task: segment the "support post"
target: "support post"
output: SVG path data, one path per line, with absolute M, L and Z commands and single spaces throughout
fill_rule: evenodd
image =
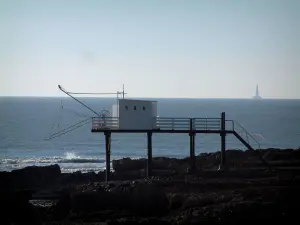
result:
M 190 164 L 192 174 L 194 172 L 195 172 L 196 167 L 195 164 L 195 134 L 193 128 L 193 119 L 190 119 L 190 134 L 189 132 L 190 140 Z
M 110 163 L 111 147 L 111 134 L 112 133 L 108 132 L 103 133 L 105 134 L 105 138 L 106 154 L 106 181 L 107 183 L 110 179 Z
M 225 167 L 226 161 L 226 126 L 225 128 L 226 121 L 225 116 L 225 112 L 222 112 L 221 115 L 221 134 L 220 132 L 221 140 L 221 168 L 223 169 Z
M 147 176 L 148 178 L 152 176 L 152 132 L 147 132 L 147 138 L 148 146 L 148 150 L 147 148 L 148 153 L 147 156 L 148 154 L 147 167 Z

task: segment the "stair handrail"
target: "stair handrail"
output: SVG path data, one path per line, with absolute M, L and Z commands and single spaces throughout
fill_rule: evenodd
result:
M 234 122 L 235 123 L 245 132 L 247 136 L 249 135 L 252 139 L 253 140 L 258 144 L 259 150 L 261 148 L 260 145 L 260 144 L 247 130 L 240 124 L 235 120 L 233 120 Z M 248 139 L 248 143 L 249 145 L 249 141 Z
M 234 129 L 234 120 L 225 120 L 225 122 L 231 122 L 232 131 L 236 130 Z M 226 130 L 229 130 L 226 128 Z M 227 126 L 226 126 L 227 127 Z

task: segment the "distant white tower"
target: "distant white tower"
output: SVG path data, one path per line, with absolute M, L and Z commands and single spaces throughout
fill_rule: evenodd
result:
M 259 96 L 259 92 L 258 85 L 256 87 L 256 93 L 254 97 L 252 98 L 255 99 L 262 99 L 260 95 Z

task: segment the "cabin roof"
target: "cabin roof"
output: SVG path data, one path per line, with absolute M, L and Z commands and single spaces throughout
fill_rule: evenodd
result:
M 158 102 L 155 100 L 149 100 L 135 99 L 118 99 L 119 101 L 122 100 L 134 101 L 138 101 L 149 102 Z

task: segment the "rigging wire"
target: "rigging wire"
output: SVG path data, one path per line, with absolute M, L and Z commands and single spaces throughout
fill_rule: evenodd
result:
M 81 113 L 79 113 L 73 110 L 67 109 L 67 111 L 71 111 L 72 112 L 78 116 L 84 117 L 88 117 L 88 118 L 83 120 L 64 129 L 60 131 L 60 123 L 62 119 L 63 111 L 64 107 L 63 106 L 62 100 L 61 99 L 60 115 L 59 122 L 57 128 L 57 132 L 43 139 L 46 140 L 50 140 L 61 136 L 81 127 L 91 122 L 92 121 L 92 117 Z M 69 92 L 64 89 L 59 85 L 58 84 L 58 88 L 63 92 L 73 99 L 98 116 L 108 116 L 103 113 L 102 111 L 100 114 L 95 111 L 84 103 L 71 95 L 79 94 L 83 95 L 88 94 L 102 95 L 107 94 L 117 94 L 117 98 L 119 94 L 123 94 L 123 99 L 125 94 L 124 89 L 124 84 L 123 86 L 123 90 L 122 92 L 118 91 L 117 93 L 85 93 Z M 54 123 L 53 123 L 52 127 L 52 131 L 53 131 Z
M 72 92 L 68 92 L 65 90 L 59 85 L 58 84 L 59 89 L 72 98 L 79 103 L 84 106 L 98 116 L 100 116 L 100 115 L 88 106 L 82 102 L 78 100 L 78 99 L 74 97 L 70 94 Z
M 92 120 L 92 118 L 88 118 L 86 119 L 81 121 L 66 128 L 60 131 L 53 134 L 46 138 L 43 139 L 45 140 L 50 140 L 61 136 L 68 133 L 85 125 L 91 122 Z
M 62 120 L 63 108 L 63 104 L 61 99 L 60 115 L 57 129 L 59 133 L 60 125 L 60 124 Z
M 62 114 L 62 106 L 63 108 L 62 104 L 62 100 L 61 99 L 61 104 L 59 108 L 58 112 L 54 113 L 56 114 L 55 118 L 56 117 L 58 121 L 57 125 L 54 124 L 57 122 L 55 121 L 54 120 L 51 127 L 51 131 L 49 133 L 50 136 L 52 132 L 53 134 L 54 128 L 56 125 L 58 131 L 59 129 L 59 124 L 61 120 Z
M 56 127 L 57 125 L 57 129 L 54 133 L 55 128 L 54 130 L 55 125 L 55 121 L 53 121 L 50 133 L 47 135 L 50 137 L 54 135 L 56 133 L 60 132 L 60 124 L 62 120 L 64 110 L 65 111 L 66 111 L 80 117 L 91 118 L 91 117 L 92 116 L 81 113 L 79 113 L 74 110 L 70 109 L 64 107 L 63 102 L 61 99 L 61 104 L 59 108 L 59 112 L 58 110 L 57 115 L 58 121 Z M 76 125 L 75 123 L 74 126 Z M 63 129 L 62 131 L 64 131 Z
M 69 130 L 56 135 L 57 136 L 53 136 L 46 139 L 44 140 L 51 140 L 55 138 L 57 138 L 68 133 L 81 127 L 85 125 L 90 123 L 92 121 L 87 121 L 86 123 L 82 124 L 79 126 L 73 128 Z
M 64 110 L 68 112 L 73 114 L 74 115 L 81 117 L 92 117 L 92 116 L 85 114 L 77 112 L 74 110 L 65 108 Z
M 71 128 L 87 121 L 91 120 L 93 118 L 88 118 L 83 120 L 82 120 L 68 127 L 63 129 L 63 130 L 56 132 L 49 136 L 51 137 L 55 135 L 65 131 Z

